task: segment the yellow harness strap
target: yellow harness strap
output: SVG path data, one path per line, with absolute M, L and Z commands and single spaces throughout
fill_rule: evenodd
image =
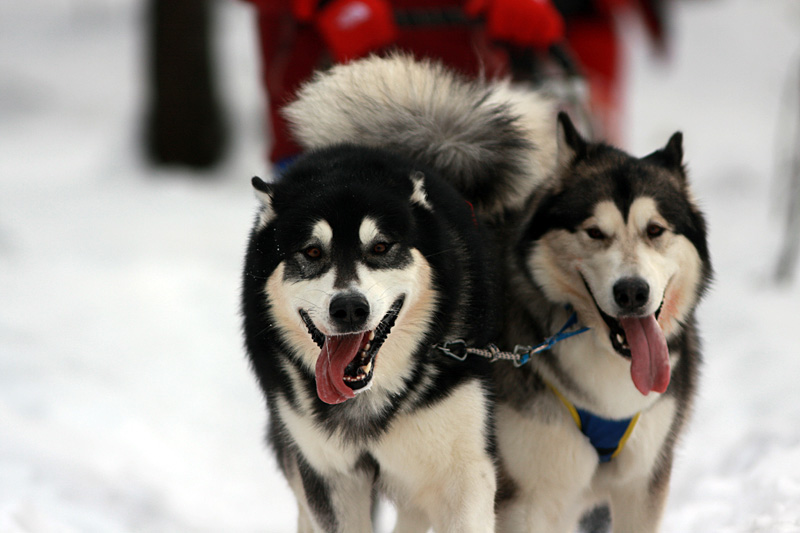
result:
M 608 462 L 619 454 L 624 447 L 638 421 L 641 413 L 636 413 L 632 418 L 620 420 L 612 420 L 603 418 L 581 409 L 577 408 L 549 382 L 545 382 L 554 394 L 568 410 L 578 428 L 588 439 L 597 452 L 600 462 Z

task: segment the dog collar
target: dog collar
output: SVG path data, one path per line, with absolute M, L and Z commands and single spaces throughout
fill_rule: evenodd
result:
M 633 417 L 620 420 L 607 419 L 596 415 L 588 411 L 577 408 L 550 383 L 546 382 L 548 386 L 568 410 L 579 430 L 586 436 L 590 443 L 596 450 L 601 463 L 609 462 L 621 452 L 630 436 L 641 414 L 637 412 Z

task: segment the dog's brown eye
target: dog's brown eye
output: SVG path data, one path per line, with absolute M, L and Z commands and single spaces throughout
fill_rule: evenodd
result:
M 601 240 L 606 238 L 606 236 L 599 228 L 595 227 L 591 227 L 586 230 L 587 235 L 592 239 L 597 240 Z
M 320 259 L 322 256 L 322 251 L 319 247 L 313 246 L 308 248 L 303 252 L 305 256 L 309 259 L 314 260 Z
M 376 243 L 373 247 L 372 251 L 374 254 L 381 255 L 385 253 L 389 250 L 389 246 L 387 243 L 379 242 L 381 243 Z
M 646 231 L 648 236 L 652 238 L 656 238 L 660 236 L 665 232 L 665 228 L 657 224 L 648 224 Z

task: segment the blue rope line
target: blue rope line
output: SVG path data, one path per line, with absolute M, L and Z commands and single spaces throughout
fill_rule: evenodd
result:
M 519 360 L 513 363 L 518 367 L 523 365 L 529 361 L 531 356 L 550 349 L 557 343 L 571 337 L 588 331 L 590 327 L 583 327 L 577 330 L 569 332 L 565 331 L 577 323 L 577 313 L 573 312 L 570 316 L 565 324 L 560 328 L 558 332 L 544 340 L 543 342 L 533 347 L 517 345 L 514 350 L 515 354 L 519 355 Z

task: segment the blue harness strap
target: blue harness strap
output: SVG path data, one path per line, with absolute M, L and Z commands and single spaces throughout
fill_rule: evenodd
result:
M 625 445 L 639 419 L 640 412 L 630 418 L 619 420 L 606 419 L 593 414 L 585 410 L 577 408 L 548 382 L 548 386 L 569 411 L 578 428 L 588 439 L 597 452 L 601 463 L 608 462 L 619 454 Z
M 519 356 L 519 360 L 515 362 L 515 366 L 521 366 L 530 360 L 531 356 L 551 349 L 557 343 L 571 337 L 588 331 L 590 327 L 583 327 L 573 331 L 566 331 L 576 324 L 578 320 L 576 312 L 573 312 L 563 326 L 556 333 L 539 344 L 534 347 L 517 345 L 513 352 Z
M 576 408 L 581 421 L 580 429 L 597 451 L 600 462 L 608 462 L 620 453 L 638 420 L 638 412 L 634 417 L 621 420 L 613 420 L 602 418 L 587 411 Z

